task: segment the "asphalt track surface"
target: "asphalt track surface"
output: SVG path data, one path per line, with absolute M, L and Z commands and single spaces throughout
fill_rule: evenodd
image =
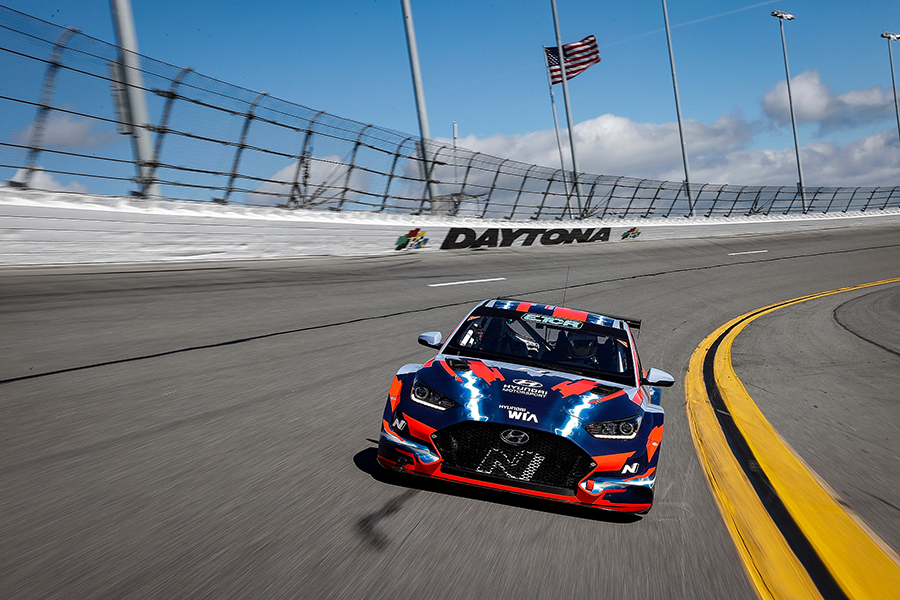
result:
M 0 598 L 610 598 L 756 598 L 700 467 L 686 421 L 683 378 L 691 353 L 714 328 L 743 313 L 787 299 L 900 275 L 900 226 L 894 224 L 786 234 L 443 253 L 409 253 L 378 257 L 195 265 L 13 269 L 0 272 Z M 414 340 L 424 330 L 450 331 L 474 302 L 497 295 L 642 318 L 645 322 L 638 343 L 644 364 L 665 369 L 678 379 L 662 396 L 667 415 L 654 508 L 643 519 L 409 478 L 386 477 L 374 462 L 381 413 L 393 372 L 404 363 L 427 361 L 431 353 Z M 900 549 L 900 399 L 900 283 L 812 300 L 760 318 L 739 335 L 734 347 L 735 370 L 770 421 L 801 457 L 895 550 Z M 506 280 L 437 287 L 428 284 L 497 278 Z

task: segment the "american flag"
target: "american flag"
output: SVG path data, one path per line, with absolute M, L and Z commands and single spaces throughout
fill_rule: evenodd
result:
M 601 61 L 595 36 L 591 35 L 578 42 L 569 43 L 562 46 L 565 58 L 566 80 L 571 79 L 592 65 Z M 551 77 L 551 84 L 561 83 L 562 79 L 558 49 L 557 47 L 544 47 Z

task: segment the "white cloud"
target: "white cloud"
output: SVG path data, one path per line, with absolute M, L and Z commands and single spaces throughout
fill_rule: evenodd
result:
M 676 123 L 655 124 L 649 123 L 636 123 L 626 118 L 610 114 L 606 114 L 575 125 L 575 139 L 580 171 L 589 173 L 615 175 L 626 173 L 630 175 L 648 177 L 669 165 L 681 162 L 680 139 Z M 471 150 L 495 156 L 512 158 L 519 161 L 555 168 L 559 167 L 559 152 L 554 131 L 540 131 L 521 135 L 509 136 L 498 135 L 483 139 L 471 135 L 460 139 L 460 145 Z M 709 125 L 689 120 L 684 122 L 686 142 L 692 153 L 721 152 L 732 150 L 751 141 L 750 126 L 736 115 L 725 115 Z M 562 143 L 567 168 L 571 168 L 568 142 L 563 131 Z
M 78 118 L 66 113 L 55 112 L 50 114 L 45 123 L 43 132 L 39 141 L 40 148 L 49 147 L 67 150 L 94 148 L 105 146 L 117 142 L 116 134 L 106 131 L 100 131 L 96 129 L 97 122 L 84 118 Z M 36 124 L 32 123 L 25 128 L 12 133 L 11 137 L 14 143 L 28 146 L 32 144 Z
M 798 179 L 795 148 L 751 149 L 755 131 L 761 131 L 760 122 L 750 123 L 739 112 L 718 117 L 711 125 L 692 120 L 684 121 L 686 144 L 689 155 L 692 182 L 741 185 L 795 185 Z M 591 174 L 627 176 L 669 181 L 683 181 L 684 174 L 677 123 L 638 123 L 617 115 L 605 114 L 574 126 L 580 171 Z M 894 186 L 900 182 L 900 148 L 896 128 L 889 128 L 843 145 L 819 142 L 801 146 L 805 186 L 827 186 Z M 872 123 L 893 113 L 893 99 L 880 86 L 833 95 L 814 70 L 794 77 L 795 110 L 802 106 L 798 119 L 819 124 L 823 129 Z M 559 153 L 554 131 L 547 130 L 511 136 L 497 135 L 482 139 L 470 135 L 459 140 L 460 146 L 482 153 L 559 169 Z M 766 94 L 762 102 L 767 115 L 777 121 L 790 120 L 785 88 L 783 82 Z M 567 168 L 571 168 L 567 138 L 562 132 Z M 780 105 L 779 88 L 784 92 L 784 106 Z
M 886 130 L 841 146 L 830 143 L 819 142 L 801 146 L 801 157 L 805 187 L 870 186 L 895 186 L 900 178 L 900 148 L 897 143 L 897 131 Z M 727 183 L 738 185 L 795 185 L 799 179 L 795 151 L 792 147 L 778 150 L 754 150 L 744 149 L 722 154 L 711 154 L 690 158 L 692 182 Z M 660 173 L 661 178 L 667 180 L 683 180 L 683 172 L 680 168 Z
M 606 115 L 575 126 L 576 149 L 579 155 L 579 165 L 583 171 L 604 174 L 616 174 L 627 173 L 642 177 L 654 178 L 659 171 L 673 165 L 679 168 L 682 163 L 681 145 L 677 123 L 652 124 L 644 123 L 635 123 L 625 118 Z M 749 142 L 752 137 L 749 125 L 736 115 L 724 115 L 709 126 L 694 120 L 683 120 L 686 146 L 691 154 L 722 153 L 733 151 Z
M 867 89 L 853 90 L 840 94 L 834 94 L 827 83 L 822 82 L 819 73 L 815 70 L 803 72 L 791 79 L 791 96 L 793 100 L 795 116 L 799 123 L 817 123 L 823 131 L 872 123 L 890 116 L 894 113 L 893 96 L 890 89 L 885 90 L 880 85 Z M 759 100 L 765 114 L 780 124 L 790 123 L 790 108 L 786 82 L 782 80 Z
M 31 174 L 29 181 L 29 188 L 51 191 L 82 193 L 89 193 L 88 188 L 80 182 L 72 181 L 65 185 L 55 179 L 52 175 L 45 172 L 38 166 Z M 26 169 L 18 169 L 10 181 L 21 183 L 25 181 L 26 177 Z

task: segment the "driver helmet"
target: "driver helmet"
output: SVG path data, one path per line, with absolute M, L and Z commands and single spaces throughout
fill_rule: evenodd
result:
M 575 359 L 584 359 L 593 357 L 596 353 L 597 345 L 596 337 L 588 334 L 575 334 L 568 337 L 567 345 L 567 349 L 569 357 Z

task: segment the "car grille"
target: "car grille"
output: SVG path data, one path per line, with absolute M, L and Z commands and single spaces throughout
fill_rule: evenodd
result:
M 521 427 L 511 427 L 505 424 L 477 422 L 461 422 L 436 432 L 434 441 L 443 459 L 442 471 L 475 479 L 500 483 L 517 487 L 566 495 L 574 495 L 577 483 L 592 471 L 593 465 L 591 457 L 570 440 L 547 432 Z M 501 440 L 501 434 L 511 429 L 527 433 L 529 441 L 519 446 L 513 446 Z

